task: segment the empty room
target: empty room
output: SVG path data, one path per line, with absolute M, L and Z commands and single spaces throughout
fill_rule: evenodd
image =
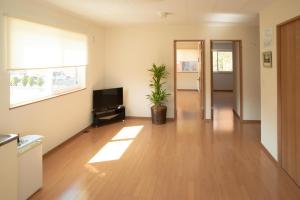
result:
M 300 75 L 300 0 L 70 0 L 0 0 L 0 200 L 74 199 L 87 200 L 200 200 L 300 200 L 300 140 L 298 111 Z

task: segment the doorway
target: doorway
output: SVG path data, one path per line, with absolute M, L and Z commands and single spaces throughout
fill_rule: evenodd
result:
M 299 72 L 300 64 L 299 56 L 300 52 L 300 42 L 299 38 L 300 32 L 300 16 L 282 24 L 278 25 L 277 29 L 278 49 L 277 47 L 278 79 L 278 148 L 279 162 L 281 166 L 297 184 L 300 187 L 300 138 L 299 134 L 300 124 L 300 114 L 299 116 L 300 109 L 299 105 L 300 95 L 300 70 Z
M 174 84 L 175 88 L 174 89 L 175 99 L 174 103 L 175 119 L 180 115 L 180 117 L 188 117 L 188 115 L 196 115 L 203 119 L 204 117 L 205 107 L 204 96 L 205 92 L 204 90 L 205 86 L 204 79 L 204 54 L 205 56 L 204 41 L 202 40 L 174 40 Z
M 241 40 L 211 40 L 210 44 L 211 50 L 211 90 L 212 120 L 216 117 L 223 118 L 225 117 L 220 114 L 225 113 L 227 118 L 237 118 L 243 120 L 243 105 L 242 75 L 242 44 Z M 222 109 L 222 112 L 218 112 Z M 226 112 L 223 112 L 225 108 Z

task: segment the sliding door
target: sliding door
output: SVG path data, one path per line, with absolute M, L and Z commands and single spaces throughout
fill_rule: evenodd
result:
M 278 27 L 278 34 L 279 44 L 278 48 L 279 58 L 279 90 L 280 114 L 279 118 L 281 121 L 281 125 L 280 129 L 281 133 L 281 163 L 283 168 L 294 180 L 300 186 L 300 19 L 298 19 L 282 25 Z

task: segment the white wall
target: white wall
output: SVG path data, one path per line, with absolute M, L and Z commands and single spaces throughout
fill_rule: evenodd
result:
M 198 85 L 199 81 L 197 80 L 199 76 L 198 72 L 192 73 L 181 73 L 177 72 L 177 89 L 197 90 L 198 90 Z
M 240 39 L 243 43 L 243 65 L 244 95 L 244 120 L 260 120 L 260 100 L 259 57 L 259 34 L 258 27 L 249 27 L 243 26 L 237 27 L 203 26 L 181 25 L 137 26 L 120 27 L 114 27 L 106 29 L 105 76 L 105 86 L 110 87 L 123 86 L 125 89 L 125 102 L 127 114 L 133 116 L 150 116 L 150 102 L 144 97 L 151 91 L 148 86 L 150 75 L 148 71 L 152 63 L 163 63 L 167 65 L 170 75 L 168 81 L 168 91 L 172 94 L 169 98 L 168 107 L 168 117 L 174 117 L 174 104 L 173 100 L 174 96 L 174 62 L 173 41 L 183 39 L 206 39 L 205 48 L 206 72 L 206 109 L 205 118 L 211 119 L 210 90 L 210 64 L 209 60 L 210 56 L 209 46 L 211 39 L 218 39 L 229 40 Z
M 260 39 L 261 43 L 260 48 L 260 53 L 266 50 L 271 50 L 273 55 L 273 59 L 272 60 L 273 64 L 273 68 L 264 68 L 262 64 L 262 58 L 261 61 L 261 126 L 261 141 L 262 143 L 275 159 L 278 159 L 277 132 L 277 63 L 276 30 L 276 26 L 281 23 L 299 15 L 300 15 L 300 0 L 278 0 L 273 3 L 267 8 L 260 12 Z M 265 49 L 263 45 L 263 33 L 266 28 L 273 28 L 273 44 L 271 48 Z
M 103 86 L 104 38 L 103 31 L 95 25 L 63 12 L 53 7 L 45 6 L 37 1 L 30 1 L 8 0 L 0 0 L 0 55 L 0 89 L 1 93 L 0 104 L 0 133 L 20 133 L 21 135 L 30 134 L 40 134 L 45 136 L 44 149 L 44 153 L 66 140 L 84 128 L 91 124 L 91 119 L 92 97 L 91 99 L 92 88 L 100 88 Z M 74 93 L 47 100 L 11 110 L 9 110 L 9 72 L 4 68 L 3 61 L 3 53 L 4 49 L 3 44 L 3 14 L 24 19 L 75 31 L 85 33 L 89 35 L 89 65 L 87 69 L 87 89 Z
M 213 73 L 213 84 L 214 90 L 233 90 L 233 73 L 227 72 L 229 73 L 216 72 L 218 73 Z

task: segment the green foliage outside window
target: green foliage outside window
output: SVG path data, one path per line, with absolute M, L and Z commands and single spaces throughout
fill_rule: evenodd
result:
M 22 87 L 31 86 L 29 87 L 37 86 L 41 87 L 43 86 L 45 82 L 43 78 L 41 77 L 31 76 L 25 75 L 21 78 L 16 76 L 11 77 L 10 81 L 10 85 L 13 86 L 24 86 Z
M 232 72 L 233 68 L 233 61 L 232 52 L 230 51 L 213 51 L 213 71 L 216 72 Z

